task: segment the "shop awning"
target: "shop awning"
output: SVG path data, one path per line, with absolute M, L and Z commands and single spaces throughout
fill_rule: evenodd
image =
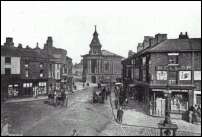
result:
M 170 86 L 164 85 L 150 85 L 150 88 L 153 89 L 161 89 L 168 90 L 166 89 L 173 90 L 180 90 L 178 91 L 183 90 L 191 90 L 195 88 L 195 86 L 193 85 L 168 85 Z
M 135 84 L 130 84 L 127 86 L 131 87 L 135 87 L 137 85 Z

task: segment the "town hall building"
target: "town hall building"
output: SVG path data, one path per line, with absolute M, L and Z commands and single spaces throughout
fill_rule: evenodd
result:
M 121 60 L 124 58 L 121 56 L 106 50 L 102 50 L 102 46 L 99 40 L 97 31 L 95 25 L 95 31 L 93 35 L 93 38 L 90 44 L 90 49 L 89 53 L 82 56 L 83 58 L 83 81 L 86 82 L 90 82 L 95 83 L 107 81 L 108 80 L 112 80 L 110 81 L 115 82 L 119 79 L 121 79 L 122 69 Z

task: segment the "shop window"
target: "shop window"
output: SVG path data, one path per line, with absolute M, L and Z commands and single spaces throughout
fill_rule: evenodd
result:
M 185 112 L 188 108 L 188 94 L 186 93 L 176 93 L 178 92 L 174 93 L 176 92 L 172 93 L 171 100 L 171 111 L 175 113 Z
M 8 85 L 8 96 L 11 97 L 15 97 L 19 95 L 19 85 L 17 84 L 13 84 L 15 85 Z
M 10 75 L 11 73 L 11 68 L 5 68 L 5 75 Z
M 29 88 L 33 86 L 33 84 L 31 83 L 23 83 L 23 88 Z

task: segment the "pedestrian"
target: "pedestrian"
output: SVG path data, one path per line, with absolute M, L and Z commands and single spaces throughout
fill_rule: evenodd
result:
M 72 136 L 79 136 L 77 130 L 75 129 L 74 128 Z
M 57 93 L 55 89 L 54 94 L 54 104 L 56 108 L 57 105 Z
M 105 89 L 104 87 L 101 93 L 102 99 L 102 103 L 104 103 L 105 97 Z
M 118 100 L 119 99 L 115 98 L 115 109 L 118 109 Z
M 3 120 L 1 122 L 1 136 L 9 136 L 9 128 L 10 126 L 8 121 L 8 117 L 6 115 Z
M 122 123 L 123 115 L 124 112 L 123 111 L 122 107 L 120 106 L 117 112 L 117 119 L 119 123 Z
M 193 123 L 193 109 L 192 106 L 189 110 L 189 123 Z
M 85 82 L 83 82 L 83 89 L 85 86 Z

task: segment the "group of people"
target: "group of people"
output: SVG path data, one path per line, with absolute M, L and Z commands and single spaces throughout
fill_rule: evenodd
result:
M 123 110 L 123 106 L 125 106 L 128 102 L 127 98 L 124 93 L 123 90 L 122 86 L 115 86 L 114 91 L 115 95 L 115 99 L 114 102 L 115 100 L 114 104 L 115 102 L 115 107 L 117 110 L 117 122 L 122 123 L 123 116 L 124 112 Z
M 104 103 L 106 99 L 107 101 L 108 97 L 109 95 L 110 97 L 110 93 L 111 93 L 109 88 L 104 87 L 106 86 L 102 87 L 100 83 L 98 83 L 98 90 L 101 90 L 100 94 L 101 98 L 102 101 L 100 102 Z
M 195 105 L 190 107 L 188 113 L 189 111 L 189 122 L 192 123 L 196 123 L 201 122 L 201 105 L 196 105 L 198 104 Z
M 66 91 L 57 92 L 55 89 L 54 93 L 51 93 L 48 95 L 49 103 L 54 105 L 56 108 L 59 104 L 60 105 L 67 107 L 68 105 L 68 97 L 66 93 L 64 92 Z

